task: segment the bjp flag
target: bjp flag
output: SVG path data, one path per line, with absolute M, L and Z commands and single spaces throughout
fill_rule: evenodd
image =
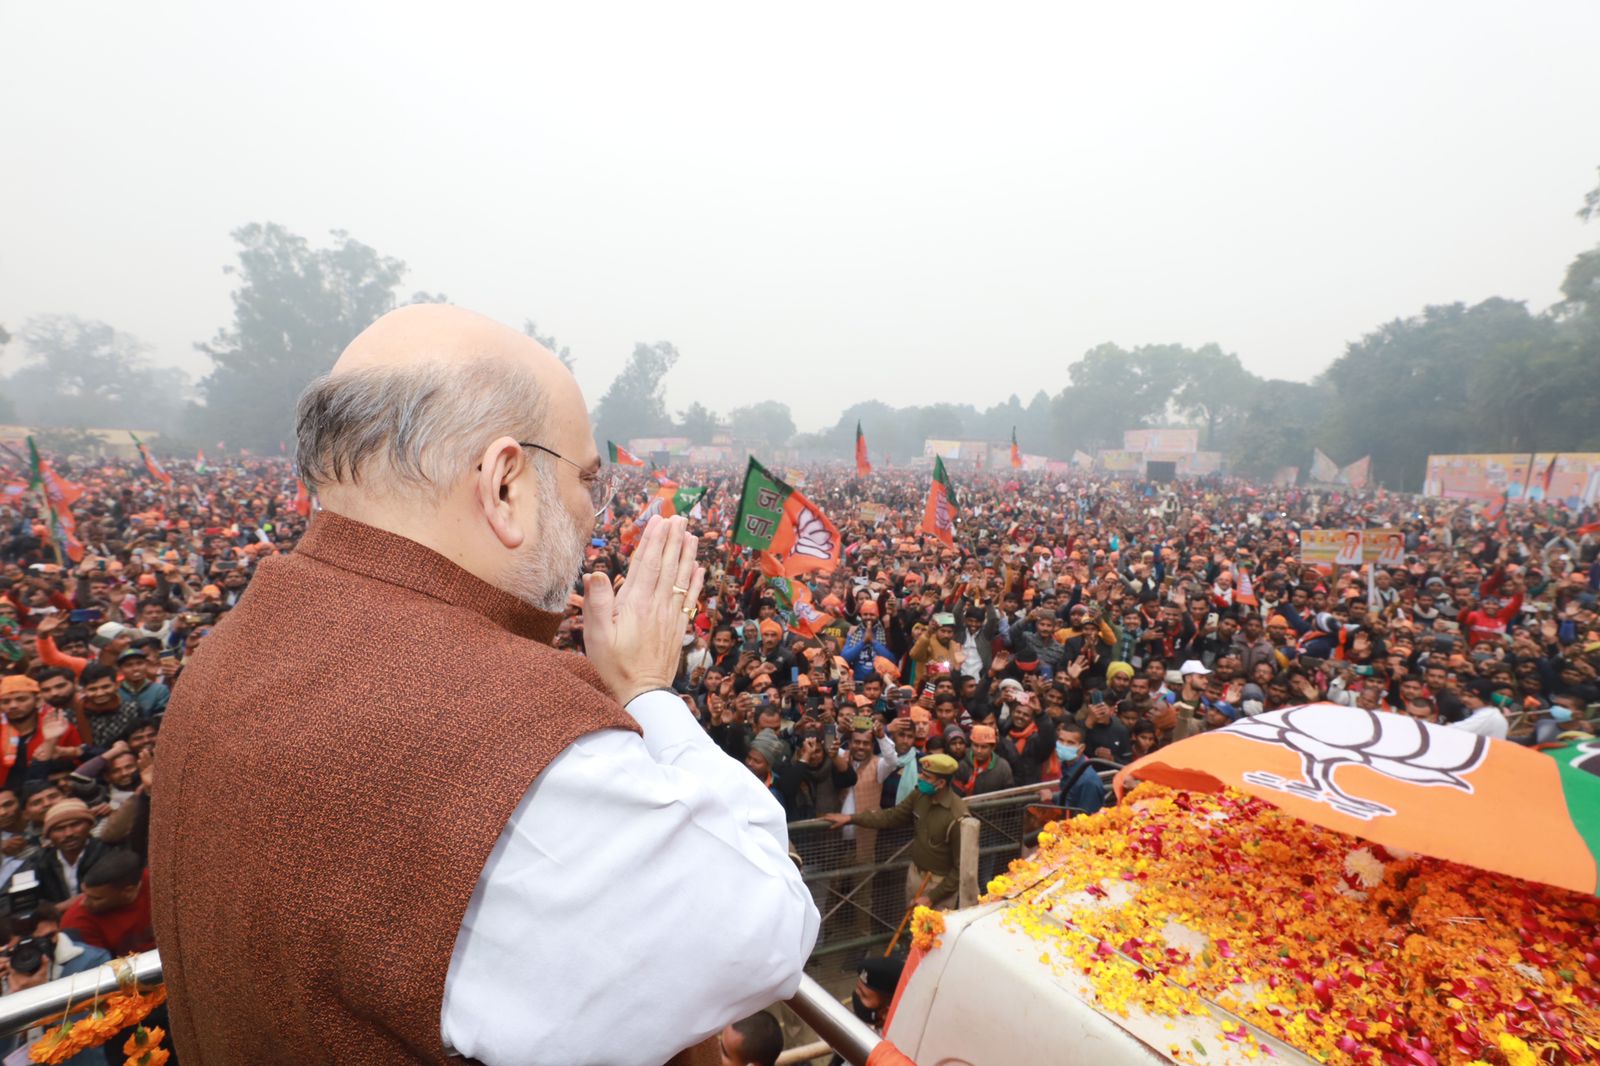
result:
M 941 457 L 935 456 L 933 478 L 925 505 L 924 515 L 919 529 L 936 537 L 949 547 L 954 547 L 953 529 L 957 504 L 956 496 Z
M 1013 469 L 1020 469 L 1023 465 L 1015 428 L 1013 428 L 1010 445 L 1010 464 Z
M 1600 740 L 1543 751 L 1402 715 L 1322 703 L 1264 713 L 1172 744 L 1133 762 L 1118 773 L 1114 784 L 1120 798 L 1131 781 L 1152 781 L 1177 789 L 1214 792 L 1228 786 L 1249 793 L 1301 819 L 1381 845 L 1595 895 L 1600 847 Z
M 772 554 L 783 561 L 785 574 L 791 577 L 808 571 L 834 569 L 840 560 L 841 537 L 837 527 L 799 491 L 769 472 L 762 464 L 750 456 L 734 528 L 733 543 Z
M 859 419 L 856 428 L 855 451 L 855 458 L 857 477 L 865 477 L 871 473 L 871 466 L 866 442 Z
M 627 449 L 608 440 L 607 444 L 609 461 L 614 464 L 637 467 L 641 467 L 645 465 L 644 461 L 631 454 Z

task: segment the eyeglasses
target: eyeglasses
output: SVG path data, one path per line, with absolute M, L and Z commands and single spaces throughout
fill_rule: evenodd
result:
M 602 465 L 599 470 L 591 472 L 556 451 L 537 443 L 518 441 L 519 446 L 535 449 L 544 452 L 573 467 L 579 474 L 580 479 L 589 493 L 596 518 L 600 517 L 609 506 L 616 492 L 617 480 L 614 468 Z

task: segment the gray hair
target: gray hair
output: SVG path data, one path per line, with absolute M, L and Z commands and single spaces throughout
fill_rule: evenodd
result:
M 301 477 L 312 491 L 332 483 L 379 485 L 397 494 L 437 500 L 474 464 L 485 447 L 499 435 L 535 440 L 545 411 L 545 398 L 531 370 L 512 360 L 485 357 L 457 364 L 427 363 L 401 367 L 379 366 L 320 376 L 304 389 L 296 408 L 296 459 Z

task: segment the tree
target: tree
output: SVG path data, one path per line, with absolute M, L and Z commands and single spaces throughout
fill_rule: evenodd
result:
M 1202 447 L 1213 449 L 1218 446 L 1217 434 L 1219 426 L 1242 415 L 1259 380 L 1242 366 L 1236 354 L 1223 352 L 1214 342 L 1195 350 L 1181 349 L 1177 361 L 1182 381 L 1173 398 L 1174 406 L 1181 412 L 1204 422 L 1206 431 Z
M 698 401 L 693 401 L 679 416 L 679 432 L 694 444 L 701 445 L 710 444 L 714 436 L 724 428 L 722 420 Z
M 1600 219 L 1600 184 L 1587 193 L 1583 205 L 1577 214 L 1580 219 L 1586 222 Z
M 637 436 L 652 436 L 670 433 L 674 427 L 664 405 L 664 380 L 680 356 L 670 342 L 661 341 L 654 344 L 637 343 L 627 363 L 602 396 L 592 415 L 597 439 L 622 441 Z
M 764 445 L 770 448 L 783 447 L 795 435 L 796 429 L 789 407 L 785 404 L 777 401 L 764 401 L 759 403 L 734 409 L 729 416 L 729 428 L 735 440 Z
M 67 315 L 45 315 L 28 320 L 19 334 L 26 352 L 24 363 L 8 380 L 8 392 L 29 424 L 42 426 L 121 427 L 152 428 L 170 432 L 182 413 L 190 387 L 188 375 L 174 368 L 153 368 L 146 359 L 147 347 L 136 338 L 104 322 Z
M 1123 431 L 1150 423 L 1164 414 L 1183 381 L 1183 365 L 1189 351 L 1178 345 L 1147 345 L 1129 351 L 1109 343 L 1096 346 L 1068 369 L 1072 385 L 1057 398 L 1057 418 L 1071 428 L 1063 435 L 1072 447 L 1120 447 Z
M 1284 466 L 1308 467 L 1312 449 L 1318 445 L 1317 431 L 1323 421 L 1332 391 L 1329 386 L 1272 379 L 1258 381 L 1252 391 L 1227 449 L 1231 470 L 1245 476 L 1265 479 Z
M 197 413 L 204 440 L 222 438 L 245 447 L 267 449 L 292 435 L 295 401 L 309 381 L 327 371 L 347 344 L 367 325 L 397 305 L 396 291 L 408 270 L 401 259 L 384 256 L 340 230 L 331 231 L 332 243 L 319 249 L 281 225 L 252 223 L 231 234 L 240 247 L 238 265 L 223 268 L 240 279 L 233 294 L 234 320 L 209 342 L 196 345 L 215 365 L 202 384 L 206 404 Z
M 535 321 L 530 318 L 525 318 L 523 326 L 523 332 L 555 355 L 570 372 L 575 366 L 575 360 L 572 356 L 569 347 L 559 345 L 554 335 L 549 336 L 541 335 Z
M 1529 389 L 1535 378 L 1513 372 L 1516 359 L 1542 358 L 1557 343 L 1551 320 L 1531 315 L 1521 302 L 1491 298 L 1469 308 L 1462 304 L 1426 307 L 1420 316 L 1394 320 L 1353 343 L 1321 376 L 1334 389 L 1326 439 L 1342 458 L 1372 454 L 1375 479 L 1394 486 L 1420 486 L 1429 452 L 1478 452 L 1535 447 L 1531 437 L 1542 395 Z

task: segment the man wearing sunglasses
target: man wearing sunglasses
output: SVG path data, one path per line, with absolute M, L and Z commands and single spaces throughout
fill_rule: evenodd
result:
M 670 688 L 705 576 L 682 517 L 647 524 L 618 591 L 603 573 L 584 577 L 584 658 L 549 647 L 611 488 L 576 381 L 547 350 L 517 331 L 447 304 L 397 309 L 367 329 L 302 397 L 298 412 L 298 471 L 323 504 L 293 554 L 267 559 L 184 673 L 164 722 L 151 822 L 152 884 L 177 1054 L 213 1066 L 319 1061 L 442 1064 L 455 1055 L 490 1065 L 531 1061 L 659 1066 L 694 1044 L 716 1057 L 715 1036 L 729 1023 L 794 992 L 818 930 L 818 913 L 789 856 L 783 810 L 745 768 L 720 751 Z M 315 761 L 296 757 L 314 737 Z

